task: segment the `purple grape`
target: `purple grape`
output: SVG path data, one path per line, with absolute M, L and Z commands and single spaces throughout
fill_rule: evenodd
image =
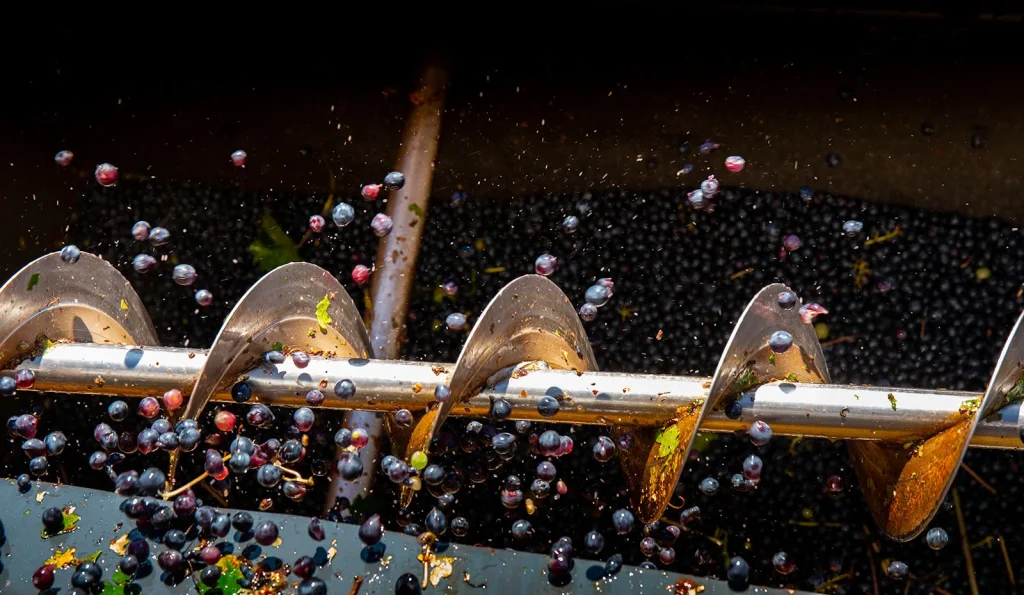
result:
M 260 545 L 267 546 L 271 545 L 278 539 L 279 531 L 277 525 L 268 519 L 257 524 L 254 529 L 254 538 Z
M 740 591 L 746 590 L 749 584 L 749 565 L 741 556 L 734 556 L 729 561 L 727 568 L 727 580 L 729 585 L 733 590 Z
M 588 288 L 585 293 L 585 302 L 599 308 L 605 305 L 611 297 L 611 291 L 606 287 L 597 283 Z
M 137 273 L 145 273 L 150 271 L 156 267 L 158 263 L 154 257 L 143 253 L 144 254 L 139 254 L 134 257 L 132 265 L 134 269 Z
M 107 460 L 107 454 L 102 451 L 96 451 L 91 454 L 89 458 L 89 466 L 93 469 L 98 471 L 103 469 L 105 467 Z
M 491 404 L 490 413 L 490 417 L 496 421 L 500 421 L 508 419 L 512 412 L 512 406 L 505 398 L 497 398 Z
M 909 573 L 909 568 L 903 561 L 893 560 L 888 566 L 885 573 L 891 578 L 897 580 L 903 580 Z
M 334 391 L 337 396 L 344 399 L 352 398 L 356 392 L 356 386 L 351 380 L 343 379 L 338 382 L 334 387 Z
M 152 229 L 150 224 L 144 220 L 140 220 L 133 225 L 131 230 L 131 234 L 134 239 L 138 241 L 146 241 L 149 237 Z
M 629 510 L 623 509 L 619 509 L 614 512 L 612 516 L 613 525 L 616 531 L 620 535 L 628 534 L 632 530 L 634 523 L 634 516 Z
M 585 303 L 579 307 L 579 315 L 582 320 L 586 322 L 590 322 L 596 319 L 598 312 L 598 308 L 594 305 L 589 303 Z
M 247 413 L 246 418 L 247 422 L 251 425 L 258 428 L 265 428 L 274 422 L 275 417 L 272 411 L 268 406 L 261 404 L 254 404 Z
M 541 455 L 546 456 L 554 456 L 561 446 L 561 437 L 555 430 L 547 430 L 540 435 L 538 442 L 538 449 Z
M 446 532 L 448 525 L 447 519 L 444 513 L 438 508 L 434 506 L 428 513 L 425 519 L 425 524 L 426 528 L 437 536 L 441 536 Z M 360 532 L 360 536 L 362 539 L 363 531 L 361 527 Z
M 384 237 L 388 235 L 392 232 L 394 225 L 393 220 L 387 215 L 383 213 L 378 213 L 371 221 L 370 228 L 377 237 Z
M 381 539 L 384 533 L 384 528 L 379 515 L 375 514 L 365 520 L 360 526 L 358 532 L 359 539 L 368 546 L 376 545 Z
M 631 433 L 625 433 L 617 438 L 616 443 L 617 448 L 621 451 L 627 452 L 633 447 L 635 443 L 635 439 Z
M 300 432 L 308 432 L 313 426 L 315 421 L 315 417 L 312 411 L 309 408 L 303 407 L 296 410 L 293 415 L 293 422 Z
M 772 351 L 779 354 L 784 353 L 792 346 L 793 338 L 791 334 L 787 331 L 779 330 L 771 334 L 769 341 L 769 345 Z
M 111 403 L 108 407 L 108 414 L 113 421 L 122 421 L 127 418 L 129 411 L 128 404 L 124 401 L 118 400 Z
M 466 328 L 467 324 L 467 319 L 465 315 L 459 312 L 455 312 L 447 315 L 445 322 L 447 328 L 452 331 L 460 331 Z
M 17 435 L 26 439 L 32 439 L 36 437 L 37 431 L 38 420 L 35 416 L 28 414 L 22 414 L 16 418 L 14 425 L 14 429 Z
M 492 446 L 497 453 L 501 454 L 508 454 L 514 452 L 516 447 L 516 440 L 513 434 L 502 432 L 504 433 L 496 434 L 492 439 Z
M 149 454 L 157 449 L 157 444 L 160 434 L 153 429 L 147 428 L 140 432 L 136 441 L 138 449 L 142 454 Z
M 160 435 L 157 442 L 158 449 L 170 451 L 176 450 L 180 444 L 179 436 L 173 432 L 169 431 Z
M 558 400 L 551 396 L 546 395 L 537 400 L 537 412 L 543 417 L 548 418 L 557 415 L 560 408 Z M 511 406 L 508 407 L 511 411 Z
M 167 244 L 170 240 L 171 234 L 166 228 L 160 227 L 153 227 L 150 231 L 148 239 L 152 246 L 157 247 Z
M 719 482 L 715 478 L 709 477 L 705 477 L 698 486 L 701 492 L 708 496 L 713 496 L 719 491 Z
M 388 190 L 396 190 L 404 187 L 405 181 L 404 173 L 397 171 L 391 171 L 384 178 L 383 185 Z
M 325 532 L 318 518 L 314 518 L 310 521 L 307 532 L 314 541 L 323 541 L 326 537 Z
M 772 563 L 775 570 L 783 575 L 787 575 L 793 572 L 796 568 L 795 560 L 794 562 L 791 557 L 784 551 L 780 551 L 772 556 Z
M 648 558 L 654 555 L 658 550 L 658 546 L 654 538 L 648 536 L 643 538 L 639 543 L 639 547 L 643 555 Z
M 38 439 L 33 438 L 23 442 L 21 447 L 23 451 L 29 459 L 45 455 L 46 453 L 46 447 L 43 441 Z
M 81 253 L 78 247 L 72 244 L 62 247 L 59 256 L 62 261 L 69 264 L 73 264 L 79 261 Z
M 272 365 L 280 365 L 284 363 L 286 358 L 284 354 L 280 351 L 275 350 L 271 350 L 263 353 L 263 360 L 265 364 Z
M 554 272 L 557 266 L 557 258 L 550 254 L 545 253 L 538 256 L 535 262 L 535 270 L 538 275 L 549 276 Z
M 337 466 L 338 471 L 342 478 L 348 481 L 354 481 L 360 477 L 363 473 L 364 467 L 359 456 L 353 453 L 344 453 L 339 460 Z
M 42 456 L 38 456 L 29 461 L 29 472 L 36 477 L 44 476 L 48 469 L 48 465 L 46 457 Z
M 275 486 L 280 482 L 283 473 L 281 469 L 273 464 L 267 463 L 260 467 L 256 476 L 258 483 L 264 487 L 271 488 Z
M 748 429 L 748 435 L 752 443 L 756 446 L 764 446 L 770 442 L 773 433 L 771 428 L 766 422 L 759 420 L 755 420 Z
M 163 570 L 172 574 L 177 572 L 183 568 L 184 564 L 184 557 L 180 552 L 174 549 L 163 550 L 158 556 L 157 560 L 159 567 Z
M 531 536 L 534 531 L 532 526 L 527 519 L 519 519 L 512 524 L 511 531 L 513 537 L 518 540 L 524 540 Z
M 213 293 L 206 289 L 200 289 L 195 293 L 194 298 L 199 306 L 206 307 L 212 305 L 213 301 Z
M 153 397 L 145 397 L 140 402 L 138 408 L 138 414 L 145 418 L 151 419 L 156 417 L 160 411 L 160 405 L 158 400 Z
M 394 420 L 397 426 L 403 428 L 408 427 L 412 424 L 413 420 L 413 415 L 409 410 L 405 409 L 401 409 L 394 414 Z
M 137 472 L 133 470 L 120 473 L 115 479 L 115 492 L 122 495 L 131 495 L 137 493 L 139 488 L 138 483 L 139 476 Z
M 749 455 L 743 462 L 743 476 L 748 480 L 756 482 L 760 480 L 763 466 L 762 460 L 756 455 Z
M 777 298 L 777 302 L 780 307 L 785 310 L 791 309 L 798 303 L 798 298 L 796 294 L 791 291 L 783 291 L 778 294 Z
M 615 450 L 614 442 L 609 438 L 605 436 L 600 436 L 595 443 L 593 449 L 594 458 L 601 462 L 607 462 L 614 456 Z

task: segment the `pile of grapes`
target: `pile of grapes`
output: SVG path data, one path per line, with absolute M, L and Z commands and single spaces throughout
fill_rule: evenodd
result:
M 711 375 L 741 309 L 762 286 L 779 280 L 830 312 L 813 320 L 835 382 L 983 391 L 1003 341 L 1024 305 L 1024 233 L 1001 223 L 868 203 L 807 189 L 768 193 L 715 186 L 706 193 L 695 173 L 689 188 L 498 199 L 459 194 L 435 197 L 430 205 L 402 353 L 411 360 L 454 361 L 476 317 L 502 286 L 524 273 L 543 272 L 578 304 L 600 366 L 617 371 Z M 901 591 L 967 591 L 967 572 L 960 541 L 972 543 L 973 564 L 983 593 L 1011 590 L 1002 544 L 1010 557 L 1024 555 L 1024 537 L 1009 528 L 1020 519 L 1016 453 L 972 450 L 965 462 L 986 484 L 960 473 L 956 482 L 968 535 L 958 529 L 951 496 L 924 536 L 907 545 L 888 542 L 874 529 L 843 444 L 765 436 L 763 427 L 746 436 L 699 436 L 672 504 L 662 521 L 643 528 L 633 517 L 614 451 L 627 445 L 607 438 L 608 429 L 546 423 L 508 422 L 499 401 L 488 420 L 448 420 L 426 460 L 382 459 L 372 497 L 362 502 L 337 502 L 328 518 L 362 524 L 360 536 L 371 545 L 384 528 L 484 545 L 550 553 L 548 571 L 555 582 L 567 577 L 574 555 L 607 560 L 605 572 L 614 573 L 624 562 L 728 579 L 738 587 L 748 583 L 840 592 Z M 316 394 L 297 412 L 250 405 L 244 384 L 235 386 L 236 405 L 211 406 L 198 421 L 173 426 L 163 417 L 181 406 L 181 393 L 129 404 L 114 399 L 20 394 L 6 404 L 14 447 L 25 444 L 35 469 L 21 457 L 5 457 L 3 471 L 9 477 L 75 478 L 74 484 L 124 492 L 128 517 L 152 523 L 155 514 L 168 515 L 163 543 L 182 541 L 173 518 L 194 516 L 214 536 L 230 522 L 196 500 L 212 501 L 196 486 L 163 508 L 150 509 L 173 448 L 185 450 L 180 478 L 199 476 L 231 506 L 313 516 L 319 514 L 337 448 L 358 450 L 367 436 L 340 430 L 341 413 L 318 409 Z M 362 305 L 379 237 L 391 231 L 374 185 L 341 197 L 191 187 L 160 182 L 125 182 L 97 190 L 68 231 L 68 242 L 110 261 L 129 279 L 149 310 L 164 346 L 209 346 L 232 305 L 265 270 L 289 260 L 303 259 L 331 270 Z M 421 489 L 410 509 L 399 508 L 399 486 L 414 480 Z M 358 477 L 357 457 L 344 455 L 338 467 L 345 477 Z M 180 569 L 181 557 L 163 552 L 160 565 Z M 142 219 L 153 224 L 142 239 L 132 228 Z M 153 242 L 157 227 L 170 233 Z M 272 351 L 268 364 L 286 356 Z M 272 529 L 256 527 L 267 541 Z

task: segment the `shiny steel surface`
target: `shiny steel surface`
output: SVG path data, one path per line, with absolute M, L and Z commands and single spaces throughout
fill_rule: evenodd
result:
M 291 349 L 304 350 L 312 354 L 325 353 L 340 357 L 368 357 L 370 353 L 369 341 L 354 304 L 340 283 L 326 270 L 308 263 L 289 263 L 277 268 L 263 277 L 246 292 L 228 316 L 212 345 L 185 411 L 185 418 L 197 418 L 213 394 L 224 390 L 238 381 L 240 376 L 260 362 L 263 354 L 278 342 Z M 330 303 L 327 312 L 331 320 L 322 326 L 317 318 L 317 305 L 326 297 Z
M 196 419 L 214 394 L 229 388 L 257 363 L 261 361 L 262 354 L 278 343 L 289 349 L 299 349 L 314 354 L 322 353 L 340 357 L 368 357 L 370 353 L 369 341 L 354 303 L 337 280 L 323 268 L 307 263 L 289 263 L 275 269 L 264 276 L 245 293 L 228 316 L 207 354 L 206 360 L 193 388 L 184 414 L 186 418 Z M 326 312 L 329 319 L 318 320 L 318 304 L 325 299 L 329 302 Z M 173 484 L 176 469 L 177 453 L 172 453 L 169 478 Z
M 958 423 L 962 406 L 983 397 L 981 393 L 858 386 L 805 384 L 785 382 L 769 383 L 747 391 L 740 396 L 741 416 L 732 420 L 721 411 L 710 411 L 699 427 L 702 432 L 744 432 L 755 418 L 768 422 L 776 435 L 834 439 L 886 441 L 901 444 L 940 432 Z M 562 396 L 562 407 L 553 422 L 659 428 L 673 421 L 679 408 L 687 409 L 707 397 L 710 378 L 688 377 L 538 369 L 514 377 L 504 376 L 450 411 L 450 416 L 486 417 L 493 399 L 504 397 L 512 406 L 511 420 L 541 421 L 535 401 L 543 395 Z M 328 390 L 322 407 L 389 413 L 403 408 L 419 413 L 434 403 L 433 388 L 445 379 L 451 364 L 313 357 L 305 369 L 297 369 L 289 358 L 280 366 L 261 366 L 249 373 L 254 403 L 294 407 L 305 406 L 304 395 L 309 389 L 349 377 L 359 388 L 352 399 L 342 400 Z M 83 344 L 57 344 L 42 355 L 19 365 L 37 373 L 33 390 L 132 397 L 158 396 L 170 387 L 185 388 L 195 381 L 207 358 L 203 350 Z M 1017 400 L 980 423 L 970 446 L 1024 450 L 1017 428 L 1021 403 Z M 215 402 L 232 402 L 228 386 L 212 395 Z M 888 394 L 895 397 L 898 407 L 894 411 Z
M 946 495 L 981 419 L 993 413 L 1007 403 L 1009 393 L 1016 385 L 1020 390 L 1012 399 L 1019 402 L 1024 395 L 1024 378 L 1022 370 L 1024 359 L 1024 314 L 1018 320 L 1005 345 L 986 392 L 980 399 L 975 398 L 972 406 L 966 406 L 955 419 L 955 424 L 918 442 L 911 447 L 873 442 L 851 442 L 849 446 L 861 486 L 873 517 L 887 535 L 898 541 L 907 541 L 920 534 L 938 510 Z
M 52 341 L 70 341 L 106 344 L 121 343 L 158 344 L 156 331 L 141 301 L 128 282 L 112 265 L 93 255 L 82 252 L 78 263 L 65 263 L 56 252 L 44 256 L 26 265 L 0 288 L 0 364 L 6 363 L 16 356 L 28 354 L 37 347 L 37 339 L 44 337 Z
M 393 360 L 400 356 L 408 309 L 431 190 L 447 87 L 448 73 L 438 57 L 430 57 L 423 71 L 417 92 L 422 101 L 414 105 L 404 128 L 400 151 L 395 168 L 405 175 L 405 187 L 390 192 L 387 203 L 387 213 L 394 225 L 392 232 L 379 241 L 371 283 L 371 304 L 366 313 L 374 357 Z M 395 452 L 405 452 L 413 426 L 403 428 L 394 423 L 391 413 L 380 416 L 359 411 L 352 411 L 346 414 L 344 422 L 348 429 L 363 428 L 369 432 L 370 442 L 359 453 L 364 469 L 374 469 L 385 424 Z M 354 502 L 357 497 L 367 495 L 376 475 L 367 472 L 358 481 L 339 484 L 339 494 Z
M 452 393 L 447 401 L 429 409 L 415 423 L 406 450 L 401 456 L 407 456 L 416 451 L 427 451 L 432 438 L 452 410 L 484 387 L 490 377 L 504 368 L 528 361 L 544 361 L 552 368 L 581 371 L 597 369 L 597 364 L 578 315 L 567 297 L 553 282 L 539 275 L 526 275 L 511 282 L 497 294 L 479 316 L 447 381 Z M 403 502 L 406 506 L 414 494 L 411 489 L 403 488 Z
M 631 497 L 643 523 L 650 523 L 660 518 L 670 501 L 701 423 L 710 410 L 722 407 L 727 400 L 750 387 L 774 380 L 788 379 L 801 382 L 820 383 L 829 381 L 818 339 L 811 326 L 801 321 L 796 307 L 786 311 L 778 306 L 777 295 L 790 289 L 783 284 L 772 284 L 762 289 L 751 301 L 735 326 L 712 381 L 706 398 L 677 409 L 671 424 L 663 428 L 635 430 L 628 426 L 615 428 L 616 436 L 630 431 L 636 439 L 636 446 L 628 453 L 619 453 L 631 487 Z M 793 338 L 793 346 L 783 354 L 773 354 L 767 346 L 770 335 L 777 330 L 789 331 Z

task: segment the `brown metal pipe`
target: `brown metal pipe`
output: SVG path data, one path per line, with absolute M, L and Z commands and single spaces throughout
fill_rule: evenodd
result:
M 369 328 L 370 341 L 376 357 L 380 359 L 396 359 L 399 354 L 428 205 L 439 138 L 447 77 L 446 71 L 433 59 L 424 70 L 420 89 L 413 97 L 416 102 L 404 131 L 397 169 L 405 175 L 405 187 L 390 192 L 387 211 L 394 224 L 393 231 L 380 240 L 371 285 L 372 307 Z
M 404 174 L 405 185 L 389 194 L 387 212 L 393 223 L 392 233 L 380 239 L 371 284 L 371 306 L 366 313 L 374 357 L 381 359 L 395 359 L 399 356 L 430 195 L 448 79 L 447 71 L 438 57 L 431 57 L 424 68 L 418 89 L 411 97 L 414 105 L 404 130 L 396 169 Z M 345 428 L 367 428 L 371 442 L 359 452 L 365 471 L 357 482 L 342 483 L 336 478 L 328 497 L 328 507 L 333 505 L 335 494 L 354 500 L 369 493 L 374 476 L 373 471 L 380 448 L 384 423 L 376 412 L 351 411 L 344 416 Z

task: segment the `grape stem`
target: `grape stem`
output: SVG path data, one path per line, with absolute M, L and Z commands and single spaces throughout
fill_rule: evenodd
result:
M 284 472 L 289 474 L 293 477 L 289 481 L 295 483 L 299 483 L 307 485 L 314 485 L 314 480 L 311 478 L 305 478 L 298 472 L 284 466 L 276 461 L 273 464 Z
M 161 496 L 164 500 L 168 500 L 181 494 L 205 479 L 210 475 L 209 472 L 204 471 L 204 473 L 179 488 L 169 492 L 164 492 Z M 230 453 L 222 458 L 222 462 L 227 462 L 232 456 Z

